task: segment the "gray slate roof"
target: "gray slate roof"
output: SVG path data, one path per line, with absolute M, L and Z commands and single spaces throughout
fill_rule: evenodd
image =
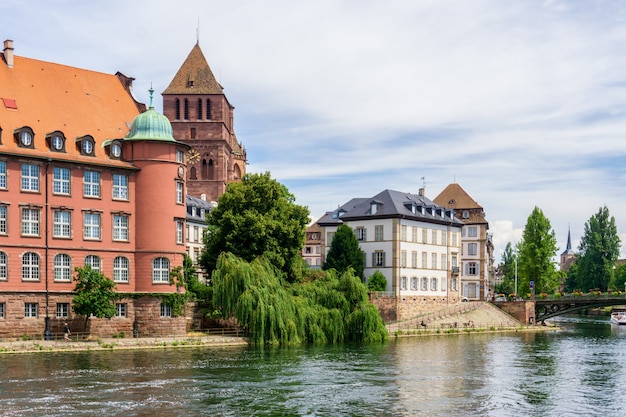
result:
M 328 212 L 316 222 L 321 226 L 330 226 L 357 220 L 392 218 L 404 218 L 440 224 L 452 224 L 458 226 L 463 226 L 463 222 L 454 217 L 454 212 L 436 204 L 425 196 L 386 189 L 378 194 L 370 198 L 353 198 L 332 212 Z M 376 212 L 372 214 L 372 203 L 376 203 Z

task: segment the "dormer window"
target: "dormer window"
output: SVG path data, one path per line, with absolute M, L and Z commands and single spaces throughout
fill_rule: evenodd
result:
M 345 210 L 341 210 L 338 212 L 338 216 L 341 217 L 347 212 Z
M 115 141 L 111 144 L 110 151 L 110 156 L 117 159 L 120 159 L 122 155 L 122 146 L 120 142 L 116 141 Z
M 19 147 L 25 148 L 34 149 L 34 134 L 31 128 L 25 126 L 21 128 L 14 131 L 14 136 L 17 142 Z
M 378 209 L 378 204 L 376 202 L 372 202 L 370 205 L 370 214 L 376 214 Z
M 89 135 L 85 135 L 87 136 L 80 137 L 76 139 L 76 142 L 79 147 L 81 155 L 91 156 L 95 156 L 95 143 L 93 137 Z
M 62 132 L 56 131 L 46 135 L 46 140 L 49 147 L 51 151 L 58 152 L 65 152 L 65 138 Z
M 470 215 L 469 216 L 469 212 L 468 210 L 464 210 L 462 214 L 462 218 L 465 219 L 469 219 Z

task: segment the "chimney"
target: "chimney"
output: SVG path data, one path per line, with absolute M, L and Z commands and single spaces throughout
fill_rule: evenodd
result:
M 201 200 L 206 201 L 206 194 L 201 194 L 200 196 Z
M 422 197 L 423 197 L 425 192 L 425 188 L 424 187 L 420 187 L 419 190 L 418 195 Z
M 4 41 L 4 58 L 6 63 L 9 68 L 13 68 L 14 64 L 14 57 L 13 50 L 14 52 L 13 44 L 13 40 L 8 40 L 8 39 Z

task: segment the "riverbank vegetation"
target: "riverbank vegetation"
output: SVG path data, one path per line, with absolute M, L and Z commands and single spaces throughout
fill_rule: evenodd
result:
M 325 344 L 351 341 L 368 342 L 381 342 L 388 339 L 388 333 L 376 307 L 368 301 L 366 287 L 350 268 L 340 276 L 334 269 L 312 273 L 301 282 L 288 283 L 270 261 L 262 257 L 249 262 L 225 252 L 219 258 L 212 276 L 213 290 L 213 304 L 224 317 L 236 317 L 239 325 L 248 331 L 251 344 L 274 344 L 289 345 L 302 343 Z

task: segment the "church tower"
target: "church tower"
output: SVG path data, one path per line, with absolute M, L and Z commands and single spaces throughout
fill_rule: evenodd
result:
M 241 180 L 246 171 L 246 151 L 236 138 L 234 130 L 234 108 L 229 102 L 224 93 L 223 88 L 215 78 L 197 42 L 167 88 L 163 92 L 163 114 L 170 120 L 175 138 L 191 147 L 187 155 L 187 194 L 199 198 L 205 196 L 207 201 L 216 201 L 225 191 L 227 183 Z
M 566 249 L 560 256 L 560 270 L 566 272 L 567 272 L 569 268 L 575 261 L 576 255 L 572 248 L 571 239 L 571 233 L 568 227 L 568 235 L 567 240 Z

